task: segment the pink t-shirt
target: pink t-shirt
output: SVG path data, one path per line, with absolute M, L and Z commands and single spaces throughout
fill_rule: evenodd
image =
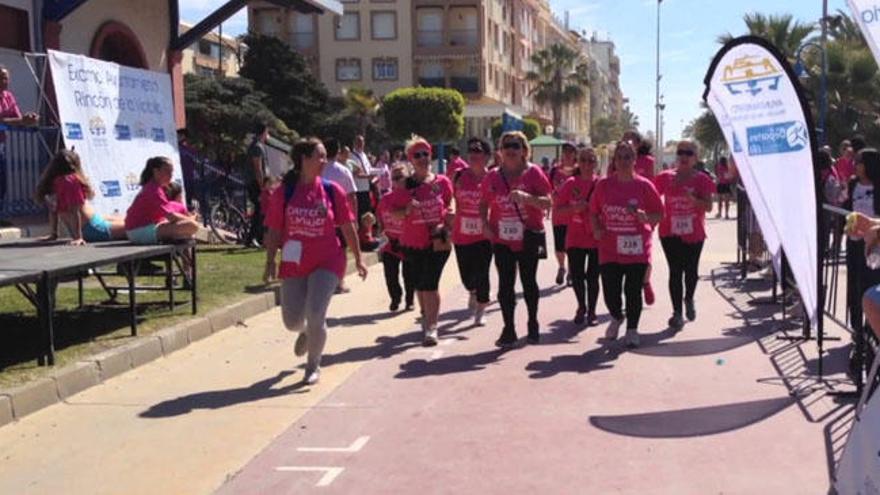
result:
M 21 118 L 22 116 L 20 109 L 12 92 L 7 90 L 0 91 L 0 118 Z M 0 132 L 0 142 L 5 142 L 6 137 L 5 133 Z
M 403 208 L 414 199 L 420 204 L 404 218 L 404 228 L 400 240 L 403 246 L 418 249 L 425 249 L 431 245 L 431 235 L 435 227 L 444 222 L 453 196 L 453 188 L 450 179 L 445 176 L 436 174 L 431 182 L 422 183 L 413 188 L 405 190 L 405 194 L 394 197 L 391 202 L 391 206 L 396 209 Z
M 76 174 L 69 174 L 56 177 L 53 181 L 53 189 L 56 199 L 56 211 L 59 213 L 66 213 L 79 210 L 86 203 L 86 196 L 85 187 L 80 181 Z
M 176 201 L 169 201 L 168 206 L 169 210 L 175 213 L 182 215 L 189 215 L 189 212 L 186 206 L 182 202 Z
M 481 187 L 482 180 L 485 176 L 478 178 L 470 169 L 465 169 L 458 175 L 458 179 L 454 185 L 455 189 L 456 212 L 453 233 L 453 242 L 458 245 L 467 245 L 487 240 L 483 232 L 482 220 L 480 215 Z
M 265 225 L 281 233 L 281 261 L 279 272 L 280 278 L 305 277 L 319 269 L 325 269 L 334 272 L 340 279 L 345 276 L 346 260 L 344 251 L 336 233 L 337 227 L 354 221 L 354 215 L 351 210 L 344 190 L 335 183 L 330 183 L 333 190 L 333 201 L 327 193 L 319 177 L 311 184 L 298 184 L 290 201 L 285 205 L 285 187 L 279 187 L 272 194 L 269 208 L 266 214 Z
M 566 236 L 566 248 L 592 249 L 597 247 L 598 243 L 593 236 L 592 226 L 589 219 L 590 214 L 589 203 L 582 212 L 569 214 L 568 230 Z M 585 178 L 580 176 L 569 177 L 558 194 L 558 206 L 562 207 L 581 202 L 589 202 L 599 177 L 595 176 Z
M 842 157 L 837 160 L 834 166 L 838 178 L 845 182 L 849 180 L 849 178 L 855 175 L 855 167 L 854 160 L 850 158 Z
M 144 185 L 127 211 L 125 221 L 125 230 L 132 230 L 154 224 L 158 224 L 166 221 L 166 215 L 172 211 L 168 206 L 169 202 L 163 188 L 153 180 Z
M 520 190 L 533 195 L 546 196 L 551 193 L 552 187 L 549 180 L 539 166 L 530 164 L 527 170 L 519 177 L 515 179 L 507 178 L 506 183 L 500 169 L 493 170 L 483 180 L 481 188 L 482 201 L 489 205 L 489 220 L 495 236 L 493 243 L 506 245 L 514 251 L 521 251 L 523 238 L 525 230 L 543 230 L 543 211 L 537 207 L 522 205 L 518 205 L 519 213 L 516 206 L 510 199 L 509 195 L 512 190 Z
M 458 157 L 449 162 L 447 168 L 445 175 L 450 178 L 453 178 L 459 170 L 463 170 L 468 168 L 468 164 L 462 157 Z
M 731 170 L 729 165 L 718 163 L 715 168 L 715 172 L 717 183 L 720 185 L 733 183 L 733 174 Z
M 686 243 L 696 243 L 702 241 L 706 238 L 705 223 L 705 210 L 695 206 L 687 195 L 688 192 L 702 199 L 710 199 L 715 189 L 713 182 L 707 175 L 701 172 L 695 171 L 689 179 L 682 183 L 677 183 L 676 178 L 679 173 L 675 170 L 667 170 L 658 175 L 655 179 L 655 185 L 659 194 L 664 197 L 665 207 L 664 216 L 660 223 L 659 232 L 660 237 L 679 237 Z
M 382 247 L 381 252 L 392 254 L 403 259 L 403 253 L 395 250 L 393 244 L 398 244 L 404 228 L 404 219 L 393 214 L 393 203 L 402 201 L 398 197 L 402 195 L 409 197 L 405 190 L 393 190 L 381 198 L 377 207 L 377 214 L 382 224 L 385 236 L 391 241 L 399 241 L 396 243 L 388 242 Z
M 553 202 L 553 206 L 551 212 L 552 226 L 568 225 L 570 216 L 561 214 L 558 211 L 559 206 L 558 201 L 558 196 L 561 189 L 566 182 L 572 175 L 571 173 L 566 173 L 565 169 L 560 165 L 559 165 L 551 169 L 549 176 L 553 190 L 552 198 Z
M 599 258 L 601 264 L 614 263 L 628 264 L 649 263 L 650 259 L 653 228 L 649 223 L 641 223 L 634 211 L 640 208 L 648 213 L 663 213 L 663 204 L 660 197 L 651 181 L 636 174 L 631 181 L 621 181 L 615 176 L 604 178 L 598 182 L 591 199 L 591 211 L 599 215 L 599 223 L 605 227 L 605 234 L 599 242 Z
M 655 175 L 654 169 L 655 163 L 654 157 L 650 155 L 639 155 L 636 160 L 634 167 L 635 172 L 644 177 L 649 179 L 653 179 Z

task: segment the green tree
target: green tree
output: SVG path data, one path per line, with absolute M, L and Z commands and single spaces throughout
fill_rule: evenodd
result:
M 369 126 L 375 126 L 377 116 L 380 106 L 380 101 L 374 94 L 372 90 L 356 86 L 343 90 L 343 97 L 345 108 L 345 113 L 357 122 L 357 129 L 360 134 L 365 135 Z
M 243 39 L 248 46 L 239 75 L 254 81 L 254 88 L 265 94 L 264 101 L 290 128 L 295 129 L 302 135 L 314 134 L 327 116 L 333 114 L 329 94 L 325 86 L 312 75 L 305 59 L 283 42 L 275 37 L 250 34 Z
M 814 32 L 816 28 L 816 24 L 796 22 L 791 14 L 773 15 L 767 15 L 760 13 L 754 12 L 745 14 L 743 18 L 747 28 L 748 34 L 763 37 L 775 45 L 789 60 L 793 60 L 799 48 Z M 735 37 L 728 33 L 718 37 L 719 43 L 724 44 Z
M 618 120 L 603 116 L 598 118 L 592 123 L 591 130 L 591 141 L 594 145 L 607 144 L 615 141 L 620 138 L 624 131 L 623 127 Z
M 457 90 L 438 88 L 420 88 L 400 88 L 385 96 L 381 112 L 385 123 L 385 127 L 392 138 L 400 140 L 408 139 L 413 132 L 433 142 L 453 141 L 462 137 L 464 130 L 464 115 L 465 99 Z
M 538 104 L 547 105 L 551 108 L 554 130 L 558 133 L 562 115 L 563 109 L 583 100 L 587 94 L 589 87 L 589 67 L 587 61 L 577 52 L 564 45 L 556 43 L 533 54 L 530 59 L 535 69 L 527 72 L 525 78 L 532 86 L 530 93 Z
M 256 121 L 263 121 L 269 123 L 273 135 L 291 143 L 298 137 L 263 103 L 265 95 L 255 90 L 253 81 L 243 78 L 217 78 L 188 74 L 185 78 L 185 108 L 190 142 L 207 156 L 224 164 L 231 165 L 245 151 L 246 143 L 245 136 L 251 132 Z
M 714 115 L 710 110 L 706 109 L 701 115 L 690 122 L 684 129 L 682 134 L 686 138 L 695 140 L 705 152 L 710 152 L 716 156 L 726 144 L 723 133 Z
M 523 119 L 523 132 L 530 141 L 541 134 L 541 124 L 535 119 L 527 117 Z M 500 137 L 502 133 L 502 119 L 497 119 L 492 122 L 491 131 L 491 135 L 494 142 Z

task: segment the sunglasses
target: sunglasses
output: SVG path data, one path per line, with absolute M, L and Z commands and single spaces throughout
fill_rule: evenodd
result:
M 430 156 L 430 153 L 426 151 L 418 151 L 420 152 L 416 152 L 413 154 L 413 158 L 417 159 L 426 158 Z
M 484 150 L 480 147 L 473 147 L 468 149 L 470 153 L 474 153 L 483 154 L 484 152 Z
M 519 150 L 522 149 L 522 145 L 520 142 L 516 141 L 510 141 L 502 144 L 502 148 L 505 149 Z
M 678 149 L 676 152 L 677 156 L 694 156 L 695 154 L 696 153 L 692 150 L 688 149 Z

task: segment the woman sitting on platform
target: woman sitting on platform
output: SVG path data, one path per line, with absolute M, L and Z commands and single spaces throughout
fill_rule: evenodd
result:
M 117 216 L 104 217 L 95 211 L 89 201 L 94 197 L 94 191 L 83 171 L 80 156 L 72 150 L 61 150 L 53 159 L 42 175 L 36 189 L 35 200 L 40 204 L 45 204 L 49 211 L 50 233 L 46 240 L 55 240 L 58 236 L 59 219 L 67 228 L 72 238 L 71 245 L 81 245 L 87 243 L 125 239 L 124 218 Z
M 166 157 L 153 157 L 148 160 L 140 178 L 141 189 L 126 213 L 125 228 L 128 237 L 134 244 L 154 244 L 164 241 L 191 239 L 198 230 L 198 224 L 193 218 L 174 211 L 164 189 L 171 182 L 173 170 L 172 162 Z

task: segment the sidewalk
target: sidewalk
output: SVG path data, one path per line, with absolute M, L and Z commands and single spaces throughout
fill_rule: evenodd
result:
M 351 281 L 352 293 L 333 299 L 331 329 L 321 383 L 310 390 L 299 387 L 301 361 L 292 356 L 293 337 L 283 330 L 277 309 L 112 380 L 0 430 L 0 493 L 190 493 L 343 493 L 826 493 L 829 485 L 829 454 L 842 447 L 848 411 L 811 387 L 815 364 L 815 343 L 793 344 L 776 339 L 772 308 L 749 305 L 759 283 L 738 284 L 724 263 L 735 259 L 735 223 L 712 221 L 698 292 L 698 320 L 673 337 L 664 324 L 670 313 L 662 252 L 655 252 L 654 286 L 659 301 L 643 315 L 641 349 L 631 352 L 597 343 L 605 327 L 578 329 L 569 323 L 574 311 L 572 292 L 551 287 L 556 262 L 544 262 L 538 278 L 545 294 L 541 301 L 542 345 L 502 353 L 492 346 L 501 325 L 498 307 L 492 306 L 486 328 L 472 328 L 465 319 L 466 293 L 460 288 L 455 264 L 448 264 L 441 289 L 445 293 L 442 343 L 432 350 L 419 347 L 413 313 L 389 316 L 380 266 L 374 267 L 367 282 Z M 835 370 L 842 352 L 833 347 L 825 367 Z M 524 320 L 525 307 L 520 303 L 517 314 Z

